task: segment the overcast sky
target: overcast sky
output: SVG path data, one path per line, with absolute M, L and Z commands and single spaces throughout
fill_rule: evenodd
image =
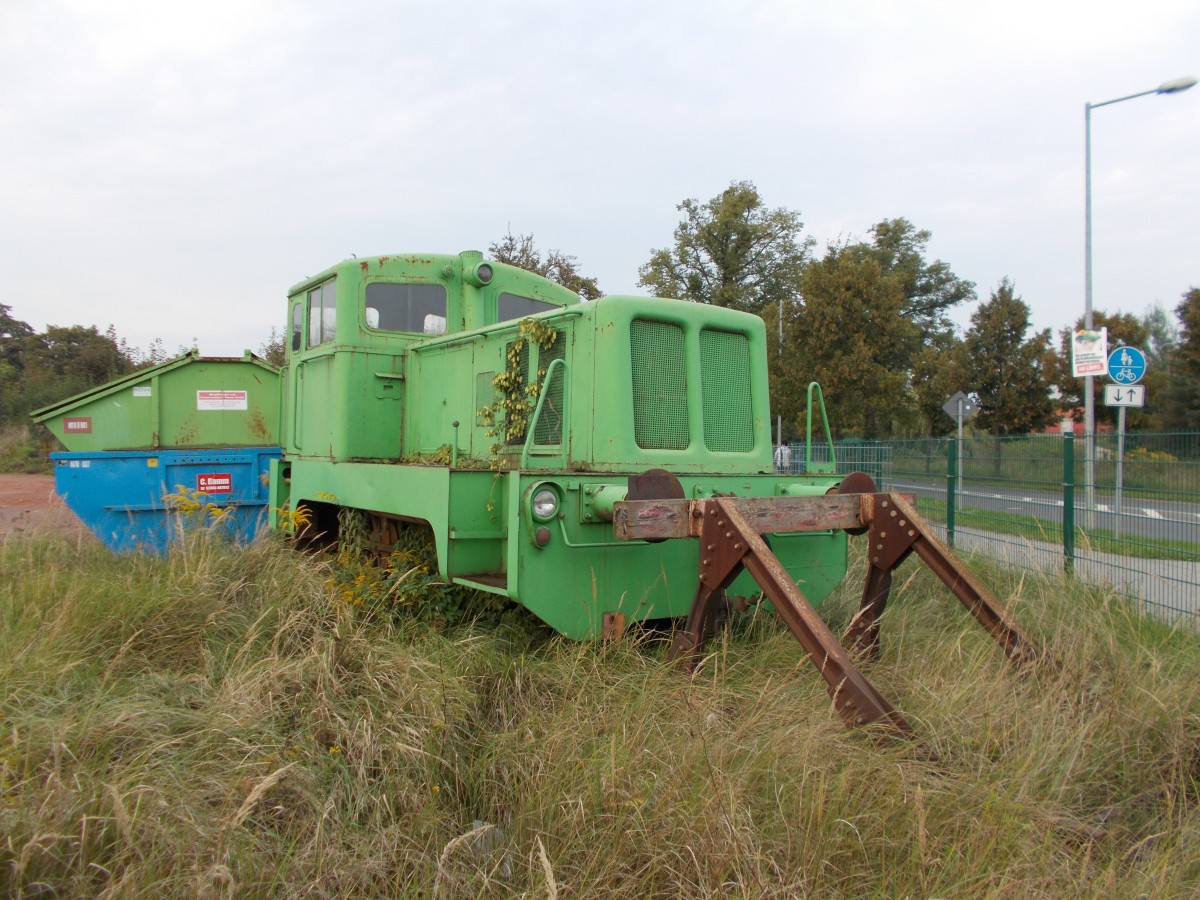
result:
M 257 2 L 253 0 L 0 0 L 0 253 L 12 315 L 33 325 L 108 324 L 137 347 L 161 337 L 170 352 L 195 340 L 205 355 L 234 355 L 262 344 L 273 326 L 282 330 L 287 287 L 351 254 L 484 249 L 509 229 L 571 254 L 606 293 L 639 293 L 637 270 L 655 248 L 669 245 L 683 198 L 710 199 L 735 180 L 754 181 L 768 206 L 797 209 L 818 244 L 866 235 L 872 223 L 901 216 L 934 233 L 928 249 L 986 296 L 1008 275 L 1039 326 L 1059 329 L 1082 314 L 1084 299 L 1084 105 L 1154 88 L 1167 79 L 1200 73 L 1200 4 L 1196 0 L 907 2 L 897 0 L 624 2 Z M 1095 307 L 1141 313 L 1156 301 L 1171 309 L 1200 278 L 1200 87 L 1186 93 L 1142 98 L 1093 111 Z

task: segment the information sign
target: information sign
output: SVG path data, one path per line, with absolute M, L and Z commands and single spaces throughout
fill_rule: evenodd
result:
M 1102 376 L 1107 372 L 1107 327 L 1096 330 L 1080 329 L 1074 333 L 1072 342 L 1073 377 Z

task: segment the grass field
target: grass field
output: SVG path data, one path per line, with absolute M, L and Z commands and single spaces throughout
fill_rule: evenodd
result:
M 345 602 L 348 579 L 335 559 L 307 557 L 271 541 L 238 551 L 201 539 L 167 560 L 113 557 L 97 548 L 48 539 L 0 544 L 0 892 L 7 896 L 791 897 L 1192 896 L 1200 889 L 1200 650 L 1196 635 L 1138 618 L 1102 592 L 991 568 L 981 569 L 1024 626 L 1053 656 L 1030 677 L 1019 678 L 976 624 L 930 576 L 905 563 L 884 622 L 884 653 L 864 671 L 919 729 L 914 741 L 843 729 L 820 682 L 793 640 L 766 617 L 740 619 L 691 678 L 664 665 L 662 636 L 650 632 L 616 645 L 566 642 L 517 617 L 503 624 L 441 629 Z M 857 577 L 822 610 L 838 631 L 856 606 Z

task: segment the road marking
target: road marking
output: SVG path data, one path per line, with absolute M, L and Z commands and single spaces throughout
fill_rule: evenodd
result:
M 1096 504 L 1096 510 L 1100 512 L 1111 512 L 1110 506 L 1103 504 Z
M 1145 517 L 1152 519 L 1160 519 L 1160 520 L 1164 518 L 1157 510 L 1153 509 L 1144 509 L 1144 513 Z

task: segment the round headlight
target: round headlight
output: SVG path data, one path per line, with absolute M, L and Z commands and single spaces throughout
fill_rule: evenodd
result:
M 532 497 L 532 512 L 535 517 L 542 520 L 548 520 L 556 514 L 558 509 L 558 497 L 554 491 L 547 489 L 541 489 Z
M 466 280 L 477 287 L 482 287 L 488 284 L 492 281 L 494 274 L 494 269 L 489 263 L 481 262 L 468 269 L 466 273 Z

